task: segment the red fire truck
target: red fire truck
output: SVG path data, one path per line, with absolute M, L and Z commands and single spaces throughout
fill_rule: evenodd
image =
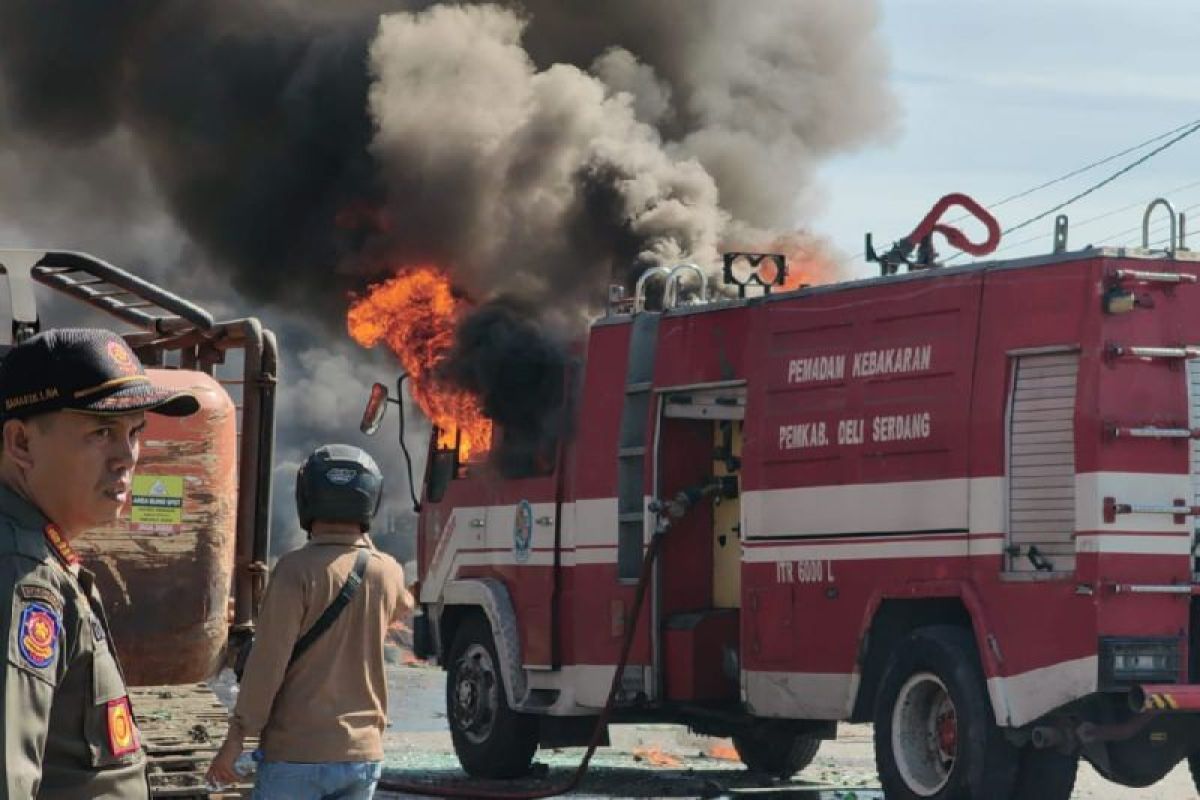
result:
M 642 277 L 631 303 L 594 322 L 566 381 L 569 424 L 550 454 L 519 474 L 460 456 L 435 429 L 420 493 L 418 655 L 436 658 L 447 669 L 448 716 L 459 759 L 470 774 L 510 777 L 527 769 L 536 747 L 587 743 L 614 684 L 610 721 L 670 721 L 732 739 L 748 767 L 783 777 L 804 768 L 839 721 L 873 722 L 879 775 L 888 798 L 1068 798 L 1080 756 L 1119 785 L 1152 785 L 1186 757 L 1200 768 L 1200 609 L 1196 554 L 1200 472 L 1200 257 L 1185 249 L 1169 206 L 1172 237 L 1167 248 L 1067 248 L 1065 218 L 1060 218 L 1051 255 L 949 267 L 933 264 L 928 224 L 883 257 L 881 277 L 744 297 L 686 302 L 680 287 L 691 266 Z M 780 270 L 755 256 L 740 273 L 738 255 L 726 256 L 726 279 L 772 285 Z M 631 615 L 644 553 L 660 537 L 645 607 Z M 665 279 L 661 308 L 647 301 L 648 286 Z M 632 630 L 632 651 L 614 682 L 623 640 Z

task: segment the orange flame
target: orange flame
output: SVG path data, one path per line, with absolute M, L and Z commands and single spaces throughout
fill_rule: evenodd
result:
M 485 452 L 491 445 L 492 424 L 483 414 L 477 397 L 440 381 L 436 371 L 453 344 L 455 326 L 468 305 L 453 294 L 448 278 L 434 266 L 420 266 L 406 270 L 383 282 L 369 287 L 366 294 L 353 302 L 347 316 L 348 332 L 355 341 L 366 348 L 383 341 L 395 353 L 410 378 L 411 392 L 418 405 L 439 431 L 438 448 L 453 448 L 457 439 L 461 461 L 467 461 L 473 453 Z
M 709 745 L 705 753 L 707 757 L 719 760 L 737 762 L 741 760 L 736 750 L 728 740 L 719 740 Z
M 652 766 L 672 768 L 683 766 L 681 759 L 655 746 L 638 746 L 633 749 L 632 754 L 635 761 L 646 763 Z

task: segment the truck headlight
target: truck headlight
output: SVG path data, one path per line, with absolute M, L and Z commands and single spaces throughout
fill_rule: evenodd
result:
M 1137 683 L 1175 683 L 1180 679 L 1182 641 L 1177 638 L 1127 638 L 1108 637 L 1101 638 L 1099 647 L 1100 689 L 1120 688 Z

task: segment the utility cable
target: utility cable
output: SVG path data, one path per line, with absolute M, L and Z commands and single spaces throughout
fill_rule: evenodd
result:
M 1106 244 L 1115 240 L 1123 240 L 1128 236 L 1142 231 L 1142 225 L 1138 225 L 1108 236 L 1093 243 L 1095 245 L 1101 245 Z M 1169 227 L 1170 221 L 1160 221 L 1149 228 L 1149 234 L 1155 234 Z M 1195 203 L 1179 210 L 1175 213 L 1186 213 L 1200 207 L 1200 203 Z
M 1104 181 L 1079 194 L 1062 204 L 1038 217 L 1029 220 L 1002 232 L 1006 234 L 1032 223 L 1095 191 L 1129 170 L 1194 132 L 1200 127 L 1200 118 L 1191 121 L 1127 148 L 1047 181 L 984 206 L 990 210 L 1015 200 L 1026 197 L 1036 192 L 1067 180 L 1169 137 L 1178 134 L 1176 138 L 1157 148 Z M 968 218 L 968 214 L 949 220 L 948 224 L 954 224 Z M 865 256 L 865 251 L 860 251 L 853 259 L 857 260 Z M 949 258 L 947 262 L 961 256 L 960 252 Z
M 1044 212 L 1029 218 L 1003 231 L 1001 235 L 1006 235 L 1029 225 L 1046 217 L 1091 194 L 1144 163 L 1156 155 L 1200 130 L 1200 122 L 1196 122 L 1182 132 L 1152 150 L 1141 156 L 1107 177 Z
M 990 204 L 984 206 L 990 210 L 1006 204 L 1012 201 L 1023 198 L 1043 189 L 1057 184 L 1115 160 L 1121 157 L 1187 129 L 1200 125 L 1200 119 L 1196 119 L 1130 147 L 1084 166 L 1075 169 L 1063 175 Z M 951 221 L 952 223 L 966 219 L 968 214 Z
M 1082 220 L 1069 222 L 1071 232 L 1090 224 L 1139 207 L 1144 207 L 1144 203 L 1141 200 Z M 1039 241 L 1046 236 L 1042 233 L 1013 243 L 1007 244 L 996 251 L 997 254 Z M 1200 185 L 1200 181 L 1194 181 L 1172 189 L 1161 196 L 1168 197 Z M 1092 243 L 1098 245 L 1133 232 L 1140 230 L 1140 225 L 1117 234 L 1114 234 Z M 1193 205 L 1181 210 L 1185 212 L 1198 206 Z

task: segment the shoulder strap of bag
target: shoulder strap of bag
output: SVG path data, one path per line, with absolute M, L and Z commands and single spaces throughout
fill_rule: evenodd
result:
M 335 621 L 357 592 L 363 580 L 370 553 L 369 547 L 361 547 L 358 552 L 353 570 L 349 574 L 338 595 L 326 609 L 321 616 L 303 636 L 296 642 L 289 660 L 289 666 L 319 638 Z

